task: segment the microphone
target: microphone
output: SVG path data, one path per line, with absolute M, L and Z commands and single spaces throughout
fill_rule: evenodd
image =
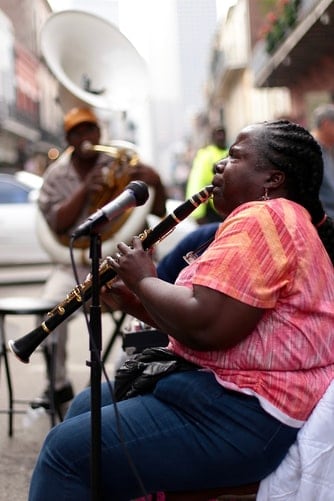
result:
M 94 231 L 96 233 L 107 223 L 111 221 L 128 209 L 137 206 L 141 206 L 147 201 L 149 194 L 147 185 L 141 181 L 133 181 L 129 183 L 121 194 L 93 214 L 73 232 L 72 237 L 75 239 L 82 236 L 88 235 Z

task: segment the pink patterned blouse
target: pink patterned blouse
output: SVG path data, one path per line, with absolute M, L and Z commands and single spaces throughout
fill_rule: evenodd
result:
M 334 269 L 307 211 L 299 205 L 282 198 L 262 202 L 253 202 L 241 205 L 220 225 L 214 241 L 202 255 L 180 273 L 176 283 L 189 287 L 196 284 L 214 289 L 249 305 L 265 309 L 265 313 L 255 329 L 248 337 L 231 349 L 211 352 L 195 351 L 170 338 L 170 348 L 185 358 L 213 371 L 218 382 L 226 387 L 257 396 L 264 409 L 289 426 L 300 427 L 308 417 L 334 377 Z

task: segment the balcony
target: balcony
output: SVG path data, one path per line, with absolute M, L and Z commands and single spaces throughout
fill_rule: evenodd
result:
M 292 28 L 287 30 L 270 51 L 266 40 L 258 41 L 253 53 L 252 64 L 255 80 L 255 85 L 259 87 L 292 87 L 298 80 L 302 80 L 308 69 L 318 64 L 320 58 L 325 57 L 333 58 L 334 16 L 334 0 L 302 0 L 298 10 L 298 14 L 296 22 Z

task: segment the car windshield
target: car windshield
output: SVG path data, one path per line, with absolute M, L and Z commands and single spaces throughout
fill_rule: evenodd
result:
M 0 173 L 0 267 L 4 273 L 9 266 L 44 264 L 50 263 L 50 257 L 41 245 L 37 231 L 36 216 L 37 218 L 37 202 L 39 191 L 39 187 L 42 182 L 41 178 L 35 179 L 32 174 L 19 172 L 11 174 L 5 173 Z
M 0 203 L 6 204 L 25 203 L 29 202 L 29 194 L 31 190 L 29 188 L 22 185 L 18 185 L 18 183 L 13 183 L 9 180 L 1 179 L 0 188 Z

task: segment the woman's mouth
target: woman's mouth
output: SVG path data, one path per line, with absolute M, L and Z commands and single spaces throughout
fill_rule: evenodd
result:
M 216 193 L 221 193 L 222 189 L 222 186 L 215 183 L 213 183 L 213 192 L 212 190 L 213 195 L 218 194 Z

